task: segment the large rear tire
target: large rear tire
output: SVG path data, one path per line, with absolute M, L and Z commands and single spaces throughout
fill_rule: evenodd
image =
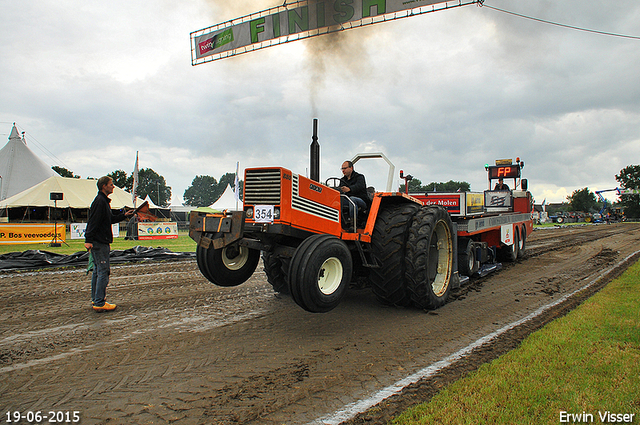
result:
M 452 222 L 447 210 L 439 206 L 424 206 L 414 217 L 410 226 L 405 259 L 406 268 L 405 273 L 405 280 L 412 303 L 419 308 L 432 310 L 441 307 L 446 303 L 450 290 L 453 271 L 453 241 Z
M 270 252 L 264 251 L 262 255 L 264 270 L 267 277 L 267 281 L 271 284 L 275 292 L 286 294 L 290 293 L 288 284 L 287 275 L 288 267 L 289 263 L 284 261 Z
M 371 269 L 369 278 L 373 292 L 379 301 L 385 304 L 406 306 L 410 304 L 410 297 L 406 290 L 404 280 L 405 263 L 404 259 L 405 255 L 408 229 L 415 214 L 419 209 L 419 205 L 412 203 L 401 203 L 382 207 L 379 212 L 374 227 L 371 245 L 373 254 L 380 264 L 380 267 Z
M 197 247 L 197 259 L 198 265 L 202 273 L 208 280 L 217 285 L 225 287 L 230 287 L 240 285 L 250 278 L 256 268 L 260 258 L 260 251 L 253 249 L 235 245 L 230 245 L 219 249 L 215 249 L 211 247 L 207 249 Z
M 293 299 L 301 307 L 307 311 L 315 313 L 330 311 L 338 305 L 345 294 L 351 280 L 353 265 L 351 254 L 346 244 L 335 236 L 323 234 L 310 236 L 300 244 L 291 260 L 289 271 L 289 289 Z

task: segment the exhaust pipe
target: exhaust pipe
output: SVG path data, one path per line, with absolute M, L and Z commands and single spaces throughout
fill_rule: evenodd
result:
M 313 131 L 312 142 L 310 146 L 310 178 L 318 183 L 320 180 L 320 146 L 318 142 L 318 135 L 317 130 L 318 120 L 316 117 L 313 121 Z

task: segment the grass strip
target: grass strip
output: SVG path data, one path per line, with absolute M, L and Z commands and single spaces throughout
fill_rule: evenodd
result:
M 409 409 L 393 421 L 394 425 L 417 424 L 534 424 L 584 423 L 627 423 L 640 424 L 640 261 L 575 310 L 564 317 L 550 323 L 524 340 L 520 347 L 487 364 L 443 390 L 430 401 Z M 607 412 L 616 416 L 606 416 Z

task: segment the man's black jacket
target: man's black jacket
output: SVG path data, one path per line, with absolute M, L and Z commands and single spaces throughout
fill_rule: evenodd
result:
M 340 180 L 340 187 L 345 186 L 350 187 L 350 192 L 346 193 L 346 195 L 351 196 L 355 196 L 360 198 L 368 204 L 369 204 L 369 196 L 368 196 L 365 178 L 363 174 L 358 173 L 354 170 L 351 174 L 351 178 L 349 179 L 344 175 Z
M 90 207 L 85 235 L 85 243 L 95 243 L 110 244 L 113 240 L 113 236 L 111 228 L 112 224 L 126 219 L 124 213 L 114 215 L 111 210 L 110 204 L 111 200 L 100 190 L 95 198 Z

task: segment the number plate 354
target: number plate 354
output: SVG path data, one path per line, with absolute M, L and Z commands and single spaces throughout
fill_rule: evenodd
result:
M 256 205 L 254 208 L 254 221 L 257 223 L 272 223 L 274 219 L 274 209 L 273 205 Z

